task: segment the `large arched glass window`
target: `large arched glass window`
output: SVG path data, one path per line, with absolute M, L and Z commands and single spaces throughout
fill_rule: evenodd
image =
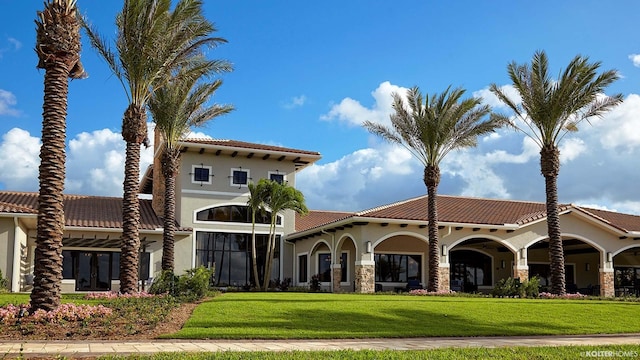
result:
M 238 205 L 228 205 L 224 206 L 220 206 L 206 209 L 197 212 L 196 217 L 196 221 L 234 222 L 239 223 L 251 223 L 251 212 L 248 206 Z M 270 224 L 271 212 L 267 211 L 256 213 L 256 224 Z M 276 225 L 282 225 L 282 216 L 277 216 Z

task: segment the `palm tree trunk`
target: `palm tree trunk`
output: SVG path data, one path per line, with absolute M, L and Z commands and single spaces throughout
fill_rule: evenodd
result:
M 180 152 L 177 150 L 173 152 L 168 149 L 164 149 L 162 156 L 162 167 L 165 183 L 163 230 L 163 241 L 162 270 L 174 272 L 174 242 L 174 234 L 176 230 L 175 208 L 176 208 L 175 180 L 178 172 L 178 159 Z
M 263 287 L 266 292 L 269 289 L 270 277 L 272 269 L 273 256 L 275 239 L 275 220 L 272 211 L 272 217 L 269 230 L 269 234 L 267 248 L 267 253 L 265 257 L 265 270 L 263 282 Z
M 139 226 L 140 218 L 138 194 L 139 163 L 140 155 L 140 144 L 126 142 L 125 175 L 123 201 L 123 231 L 121 241 L 120 276 L 120 293 L 132 293 L 138 291 L 139 247 L 140 249 L 139 232 Z
M 40 185 L 38 200 L 37 234 L 34 267 L 34 285 L 31 295 L 32 312 L 39 309 L 48 311 L 53 310 L 59 306 L 60 302 L 62 274 L 62 242 L 64 226 L 63 194 L 64 188 L 66 155 L 65 150 L 67 105 L 69 68 L 63 61 L 57 61 L 46 66 L 44 86 L 43 123 L 39 173 Z
M 547 222 L 549 241 L 549 253 L 551 277 L 551 293 L 563 296 L 566 292 L 564 256 L 560 225 L 558 206 L 557 181 L 560 166 L 559 151 L 555 145 L 549 145 L 543 147 L 540 152 L 541 158 L 541 171 L 545 179 Z
M 429 270 L 427 291 L 437 292 L 439 288 L 439 248 L 438 250 L 439 235 L 437 209 L 437 190 L 440 180 L 440 170 L 438 166 L 429 165 L 425 167 L 424 176 L 424 182 L 427 188 L 428 200 L 428 223 L 429 251 L 428 270 Z
M 257 266 L 256 241 L 255 226 L 255 209 L 252 212 L 252 230 L 251 247 L 252 265 L 254 280 L 255 285 L 257 290 L 260 291 L 261 289 Z
M 139 269 L 139 252 L 140 244 L 139 233 L 140 215 L 138 193 L 140 153 L 140 146 L 147 138 L 146 119 L 146 112 L 144 107 L 132 103 L 128 106 L 123 117 L 122 136 L 126 143 L 126 151 L 123 190 L 123 231 L 121 241 L 120 276 L 120 293 L 132 293 L 138 291 Z

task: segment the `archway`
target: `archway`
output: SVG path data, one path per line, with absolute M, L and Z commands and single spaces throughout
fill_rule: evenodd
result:
M 487 237 L 473 237 L 455 242 L 449 250 L 450 282 L 450 290 L 460 292 L 477 292 L 488 293 L 493 287 L 497 281 L 504 278 L 513 277 L 513 270 L 516 262 L 515 254 L 515 250 L 498 240 Z
M 635 245 L 621 249 L 612 257 L 614 272 L 614 282 L 615 296 L 640 296 L 640 245 Z
M 594 243 L 586 239 L 576 237 L 571 235 L 565 234 L 563 237 L 563 249 L 565 260 L 565 281 L 567 293 L 578 293 L 586 295 L 600 295 L 600 267 L 603 250 L 596 247 Z M 529 277 L 537 276 L 540 281 L 541 291 L 550 291 L 550 286 L 551 274 L 549 256 L 549 239 L 545 238 L 532 243 L 527 248 L 527 261 L 529 268 Z

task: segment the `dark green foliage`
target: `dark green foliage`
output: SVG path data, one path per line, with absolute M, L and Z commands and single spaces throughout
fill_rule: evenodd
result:
M 536 276 L 523 282 L 518 279 L 514 279 L 510 277 L 506 279 L 501 279 L 492 290 L 490 294 L 494 297 L 509 297 L 532 298 L 538 297 L 539 291 L 539 278 Z
M 176 293 L 178 278 L 171 270 L 161 271 L 161 275 L 154 279 L 152 284 L 149 289 L 149 293 L 154 294 L 163 294 L 165 293 L 174 296 Z
M 158 278 L 153 281 L 148 293 L 157 294 L 168 294 L 174 297 L 179 298 L 183 301 L 193 301 L 203 298 L 209 290 L 213 271 L 201 266 L 194 269 L 187 270 L 184 275 L 178 276 L 169 270 L 162 272 Z
M 2 272 L 0 269 L 0 293 L 9 291 L 8 286 L 9 283 L 8 279 L 4 277 Z
M 311 277 L 310 290 L 314 292 L 319 292 L 321 289 L 321 278 L 319 274 L 316 274 Z

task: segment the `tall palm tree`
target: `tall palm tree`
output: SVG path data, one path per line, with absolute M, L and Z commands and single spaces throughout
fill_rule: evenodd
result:
M 286 183 L 281 183 L 271 180 L 264 179 L 266 188 L 264 194 L 264 205 L 271 211 L 270 224 L 270 228 L 268 240 L 263 283 L 263 289 L 267 290 L 269 286 L 275 252 L 276 242 L 276 226 L 278 213 L 287 210 L 292 210 L 299 214 L 304 215 L 308 213 L 303 194 L 298 190 Z
M 251 246 L 252 266 L 253 276 L 256 289 L 260 292 L 261 287 L 258 270 L 256 247 L 256 235 L 255 231 L 256 215 L 264 212 L 265 191 L 268 184 L 266 179 L 261 179 L 256 185 L 252 182 L 248 183 L 249 195 L 250 193 L 247 204 L 251 212 L 252 230 Z
M 77 79 L 86 77 L 80 59 L 81 46 L 80 41 L 80 24 L 75 0 L 47 0 L 43 11 L 39 12 L 36 21 L 37 43 L 35 49 L 39 59 L 38 67 L 45 70 L 41 157 L 39 172 L 40 186 L 38 200 L 38 214 L 34 274 L 34 285 L 31 295 L 32 311 L 40 309 L 49 311 L 57 308 L 60 303 L 60 286 L 62 278 L 62 241 L 64 226 L 63 194 L 65 177 L 65 166 L 66 156 L 65 152 L 68 87 L 68 78 Z
M 171 12 L 171 0 L 124 0 L 123 8 L 116 18 L 117 36 L 115 44 L 117 53 L 112 52 L 107 42 L 91 27 L 85 26 L 91 42 L 122 84 L 129 101 L 123 117 L 122 136 L 126 143 L 126 151 L 123 190 L 123 231 L 121 241 L 120 282 L 120 292 L 129 293 L 137 291 L 138 276 L 139 228 L 140 216 L 138 194 L 140 151 L 141 144 L 148 144 L 146 107 L 153 90 L 157 91 L 167 84 L 175 71 L 191 61 L 201 50 L 203 46 L 214 46 L 225 41 L 224 39 L 208 37 L 216 28 L 203 16 L 201 0 L 180 0 Z
M 407 149 L 425 166 L 423 180 L 427 188 L 428 198 L 429 275 L 428 291 L 439 291 L 439 265 L 437 199 L 437 190 L 440 180 L 440 163 L 450 151 L 476 145 L 478 137 L 492 132 L 503 124 L 499 120 L 485 117 L 491 113 L 490 106 L 480 104 L 481 98 L 473 98 L 461 99 L 466 90 L 448 88 L 441 94 L 435 94 L 424 98 L 417 86 L 407 90 L 408 109 L 400 94 L 394 93 L 392 106 L 395 112 L 391 116 L 392 128 L 369 121 L 364 122 L 363 126 L 371 132 L 393 143 L 401 145 Z
M 560 170 L 559 143 L 567 133 L 577 131 L 579 123 L 594 116 L 601 116 L 622 101 L 622 95 L 604 96 L 604 89 L 620 78 L 616 70 L 605 71 L 598 76 L 597 72 L 602 63 L 598 62 L 590 63 L 588 57 L 576 56 L 560 74 L 560 79 L 554 82 L 549 75 L 547 54 L 543 51 L 536 51 L 530 64 L 519 65 L 513 62 L 508 65 L 507 70 L 514 87 L 520 96 L 522 102 L 517 102 L 507 96 L 503 89 L 494 84 L 489 87 L 491 91 L 516 114 L 516 118 L 512 119 L 502 116 L 510 125 L 535 141 L 540 148 L 540 158 L 541 172 L 545 179 L 547 220 L 552 293 L 562 295 L 566 293 L 564 257 L 558 208 L 557 179 Z
M 210 82 L 199 83 L 200 78 L 222 71 L 228 70 L 230 65 L 216 61 L 208 61 L 202 60 L 196 61 L 187 68 L 180 70 L 194 72 L 189 76 L 180 76 L 172 80 L 165 86 L 156 90 L 149 102 L 149 108 L 156 126 L 163 139 L 160 150 L 162 173 L 165 185 L 164 192 L 163 237 L 162 270 L 174 271 L 174 235 L 176 228 L 175 203 L 176 194 L 175 189 L 175 181 L 179 170 L 180 148 L 179 141 L 189 132 L 192 127 L 201 126 L 215 117 L 228 113 L 233 110 L 233 106 L 216 104 L 210 105 L 206 104 L 222 84 L 221 79 Z

